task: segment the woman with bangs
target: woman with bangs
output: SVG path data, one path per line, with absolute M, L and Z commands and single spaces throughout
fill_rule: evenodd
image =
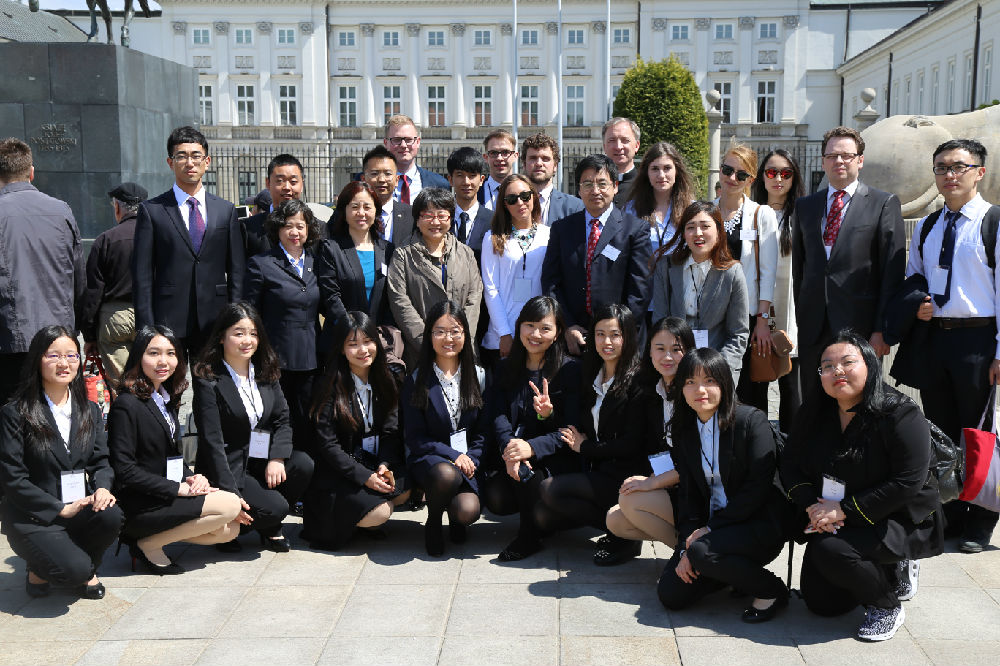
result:
M 514 323 L 526 302 L 532 297 L 542 294 L 540 275 L 549 237 L 549 227 L 541 224 L 541 206 L 538 193 L 525 175 L 511 174 L 504 179 L 499 188 L 497 198 L 498 205 L 493 217 L 490 230 L 484 235 L 481 272 L 484 290 L 484 301 L 489 313 L 489 326 L 482 341 L 484 366 L 492 368 L 497 360 L 509 356 L 519 333 Z
M 559 436 L 568 448 L 581 455 L 587 465 L 584 471 L 555 475 L 543 481 L 540 490 L 541 499 L 536 508 L 536 523 L 544 534 L 588 525 L 607 533 L 596 544 L 594 563 L 600 565 L 617 564 L 637 556 L 641 550 L 641 543 L 620 538 L 606 531 L 606 513 L 616 503 L 620 486 L 630 476 L 649 473 L 649 464 L 644 454 L 646 431 L 645 402 L 641 399 L 640 360 L 637 322 L 629 309 L 619 303 L 598 307 L 589 334 L 582 369 L 583 393 L 577 421 L 559 429 Z
M 374 319 L 363 312 L 353 311 L 337 322 L 333 331 L 332 354 L 324 377 L 319 386 L 312 414 L 316 422 L 315 471 L 304 503 L 303 536 L 315 549 L 336 550 L 344 546 L 358 530 L 378 538 L 383 534 L 376 529 L 388 520 L 395 508 L 409 498 L 398 406 L 399 381 L 390 370 Z
M 580 364 L 565 354 L 564 324 L 560 306 L 553 297 L 539 295 L 532 298 L 524 305 L 513 327 L 517 334 L 510 353 L 497 367 L 488 400 L 495 439 L 488 461 L 493 469 L 487 471 L 482 488 L 483 501 L 491 512 L 499 515 L 520 514 L 517 538 L 499 553 L 499 561 L 517 561 L 542 550 L 542 542 L 534 514 L 539 498 L 539 487 L 544 479 L 566 473 L 583 471 L 583 460 L 559 437 L 559 428 L 578 423 Z
M 178 542 L 206 545 L 228 542 L 238 536 L 240 528 L 237 518 L 242 508 L 249 509 L 235 494 L 212 487 L 205 475 L 193 473 L 183 461 L 178 413 L 182 394 L 188 386 L 185 378 L 187 367 L 179 341 L 170 329 L 162 326 L 145 326 L 137 334 L 121 377 L 118 396 L 112 405 L 108 419 L 108 437 L 111 460 L 116 476 L 115 485 L 126 520 L 120 541 L 128 545 L 134 572 L 138 561 L 150 573 L 161 575 L 181 574 L 185 569 L 165 555 L 163 547 Z
M 696 347 L 710 347 L 721 352 L 729 365 L 735 381 L 740 376 L 749 330 L 745 277 L 739 263 L 731 258 L 719 209 L 711 202 L 699 201 L 688 206 L 682 215 L 683 243 L 678 243 L 669 254 L 662 248 L 654 255 L 653 296 L 654 320 L 672 316 L 684 318 L 692 330 Z

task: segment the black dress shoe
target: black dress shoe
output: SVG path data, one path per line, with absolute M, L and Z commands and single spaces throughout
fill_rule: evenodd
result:
M 991 530 L 986 530 L 979 528 L 967 528 L 962 534 L 959 539 L 959 551 L 966 553 L 977 553 L 981 552 L 989 546 L 991 540 L 992 534 Z
M 128 545 L 132 566 L 132 571 L 135 572 L 137 562 L 142 564 L 145 569 L 151 573 L 158 575 L 177 575 L 185 572 L 184 568 L 172 561 L 167 565 L 158 565 L 153 563 L 137 545 L 130 544 Z
M 236 553 L 241 552 L 242 548 L 241 543 L 236 539 L 226 542 L 215 544 L 215 548 L 219 551 L 225 553 Z
M 497 559 L 501 562 L 509 562 L 522 560 L 538 552 L 544 548 L 541 539 L 523 538 L 519 536 L 510 544 L 500 552 Z
M 290 551 L 290 546 L 288 541 L 279 531 L 276 535 L 266 536 L 264 534 L 260 534 L 261 545 L 268 550 L 280 553 L 286 553 Z
M 38 583 L 32 583 L 29 578 L 30 572 L 26 577 L 26 593 L 33 598 L 39 598 L 48 596 L 51 590 L 50 584 L 48 582 Z
M 79 591 L 81 598 L 96 600 L 103 599 L 106 592 L 105 586 L 100 582 L 92 585 L 90 584 L 85 584 L 80 587 Z
M 766 622 L 771 620 L 776 616 L 779 611 L 787 606 L 789 602 L 789 597 L 786 593 L 786 595 L 779 597 L 767 608 L 762 610 L 756 608 L 751 605 L 743 611 L 742 618 L 744 622 L 753 624 Z
M 613 566 L 622 564 L 638 556 L 641 552 L 643 542 L 612 538 L 606 547 L 599 548 L 594 554 L 593 559 L 594 564 L 600 566 Z
M 444 552 L 444 540 L 440 521 L 428 522 L 425 526 L 425 546 L 427 554 L 434 557 L 440 557 Z

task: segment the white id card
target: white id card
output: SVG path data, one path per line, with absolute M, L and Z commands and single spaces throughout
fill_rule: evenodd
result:
M 839 502 L 844 500 L 846 487 L 843 482 L 830 476 L 824 475 L 823 479 L 822 492 L 821 496 L 825 499 Z
M 363 437 L 362 444 L 363 450 L 373 455 L 376 455 L 376 452 L 378 437 L 376 434 L 371 436 Z
M 85 474 L 83 470 L 61 471 L 61 497 L 63 502 L 67 504 L 77 501 L 86 497 Z
M 610 245 L 608 245 L 602 250 L 601 254 L 607 257 L 612 261 L 616 261 L 622 251 Z
M 171 481 L 177 482 L 179 483 L 183 481 L 183 457 L 179 456 L 167 457 L 166 474 L 166 478 Z
M 674 464 L 671 456 L 669 452 L 664 451 L 660 453 L 648 456 L 649 461 L 654 475 L 659 475 L 670 471 L 674 469 Z
M 755 241 L 757 238 L 757 233 L 755 229 L 740 229 L 740 241 Z
M 694 329 L 693 331 L 695 342 L 695 348 L 704 348 L 709 347 L 708 334 L 708 329 Z
M 929 290 L 931 294 L 938 295 L 945 295 L 947 287 L 947 282 L 949 271 L 948 267 L 940 266 L 936 266 L 931 268 L 928 280 Z
M 384 277 L 388 275 L 388 269 L 386 264 L 382 262 L 381 267 L 381 273 Z
M 466 430 L 463 429 L 451 434 L 450 439 L 450 447 L 461 454 L 466 454 L 468 451 Z
M 256 458 L 267 459 L 269 454 L 270 434 L 268 431 L 260 430 L 253 430 L 250 436 L 249 457 Z
M 512 300 L 515 302 L 527 302 L 531 297 L 531 280 L 524 278 L 514 278 L 513 283 L 513 289 Z

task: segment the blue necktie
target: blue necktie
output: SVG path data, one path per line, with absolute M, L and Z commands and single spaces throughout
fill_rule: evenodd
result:
M 950 288 L 952 273 L 951 269 L 954 253 L 955 246 L 956 226 L 957 221 L 961 214 L 960 212 L 953 212 L 946 209 L 945 220 L 946 224 L 944 232 L 938 264 L 940 267 L 946 267 L 948 271 L 945 290 L 943 294 L 938 294 L 934 295 L 934 301 L 939 308 L 944 306 L 948 301 L 950 297 Z

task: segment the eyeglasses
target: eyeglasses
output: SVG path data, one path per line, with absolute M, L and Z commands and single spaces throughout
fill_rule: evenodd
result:
M 950 173 L 959 176 L 963 175 L 971 169 L 980 167 L 983 165 L 971 164 L 958 163 L 950 165 L 935 165 L 932 170 L 935 175 L 943 175 Z
M 206 159 L 207 155 L 200 153 L 194 153 L 190 154 L 184 153 L 176 153 L 170 157 L 173 161 L 180 162 L 189 162 L 193 164 L 199 164 Z
M 392 179 L 396 172 L 392 170 L 370 170 L 365 172 L 366 177 L 373 180 L 378 178 L 382 178 L 387 180 Z
M 783 169 L 768 168 L 763 172 L 768 179 L 775 179 L 780 175 L 782 179 L 787 180 L 791 179 L 794 174 L 793 170 L 789 168 Z
M 72 364 L 80 361 L 80 354 L 76 353 L 60 354 L 62 353 L 47 353 L 42 356 L 44 360 L 49 363 L 56 363 L 62 360 L 64 360 Z
M 388 140 L 392 146 L 398 147 L 402 145 L 414 145 L 419 139 L 419 137 L 393 137 Z
M 447 222 L 451 219 L 451 214 L 446 211 L 438 211 L 437 213 L 431 212 L 422 212 L 419 216 L 420 221 L 429 222 L 435 220 Z
M 504 195 L 504 202 L 508 205 L 512 205 L 516 204 L 518 200 L 525 203 L 532 199 L 532 194 L 528 189 L 516 194 L 512 193 Z
M 854 161 L 859 155 L 856 153 L 831 153 L 829 154 L 824 154 L 823 158 L 832 162 L 836 162 L 839 158 L 843 163 L 848 164 Z
M 602 180 L 600 181 L 582 181 L 579 186 L 580 190 L 586 192 L 595 190 L 600 191 L 609 191 L 612 187 L 612 183 L 609 181 Z
M 829 376 L 833 375 L 839 370 L 845 374 L 850 373 L 859 362 L 857 359 L 847 359 L 837 363 L 822 363 L 818 369 L 818 374 L 822 376 Z
M 515 153 L 515 151 L 509 150 L 491 150 L 487 152 L 487 156 L 493 159 L 501 158 L 506 159 Z
M 751 177 L 751 174 L 744 170 L 737 170 L 733 167 L 729 165 L 723 164 L 720 168 L 720 172 L 727 177 L 731 177 L 735 172 L 736 178 L 739 182 L 744 182 Z
M 439 329 L 433 329 L 432 334 L 433 338 L 442 339 L 446 338 L 451 339 L 460 339 L 464 337 L 464 331 L 461 329 L 453 329 L 449 330 Z

